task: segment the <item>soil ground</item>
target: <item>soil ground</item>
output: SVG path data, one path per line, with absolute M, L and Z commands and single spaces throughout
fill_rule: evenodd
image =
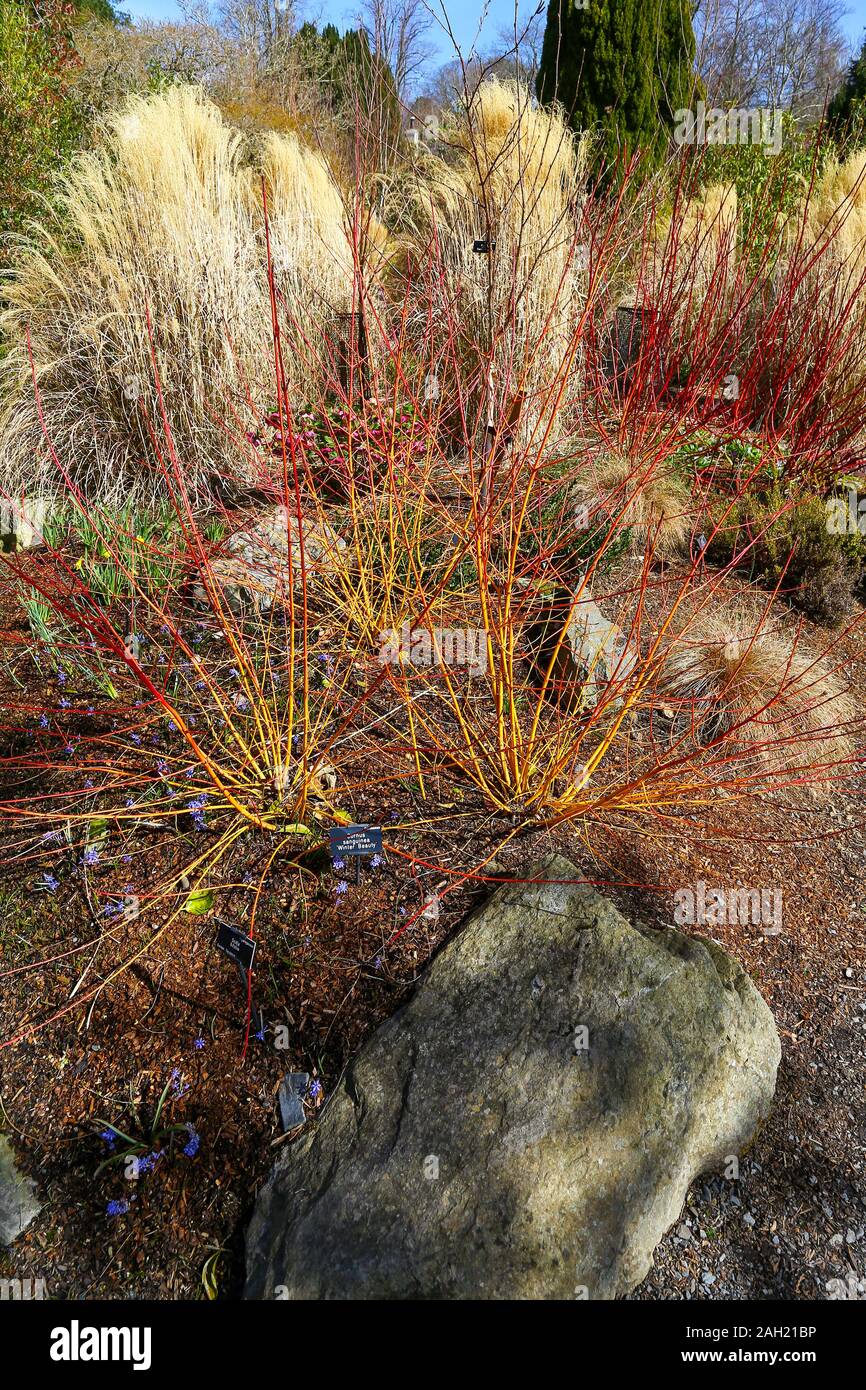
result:
M 0 1254 L 0 1277 L 45 1278 L 52 1298 L 201 1298 L 211 1277 L 220 1298 L 237 1296 L 243 1280 L 243 1232 L 253 1199 L 283 1144 L 276 1097 L 285 1072 L 308 1072 L 318 1085 L 305 1103 L 309 1125 L 366 1037 L 401 1004 L 432 952 L 458 927 L 491 885 L 475 878 L 443 898 L 439 920 L 420 919 L 391 939 L 441 879 L 435 862 L 460 867 L 477 863 L 496 839 L 495 827 L 459 821 L 421 844 L 414 862 L 392 855 L 337 895 L 334 876 L 326 872 L 317 893 L 299 901 L 291 882 L 274 884 L 263 900 L 248 1047 L 246 990 L 230 962 L 213 948 L 214 917 L 192 917 L 94 1001 L 0 1052 L 0 1125 L 40 1188 L 42 1212 L 12 1249 Z M 703 839 L 672 819 L 652 824 L 651 836 L 628 824 L 594 827 L 591 843 L 568 827 L 523 838 L 497 856 L 497 871 L 520 876 L 538 855 L 559 847 L 635 921 L 657 927 L 673 923 L 672 883 L 771 884 L 784 890 L 784 930 L 768 936 L 760 925 L 702 928 L 744 964 L 773 1011 L 784 1046 L 776 1106 L 734 1177 L 710 1176 L 692 1186 L 680 1219 L 657 1248 L 653 1270 L 632 1299 L 820 1299 L 866 1293 L 866 1184 L 864 1180 L 866 993 L 862 924 L 866 905 L 866 823 L 862 778 L 850 778 L 819 801 L 800 788 L 719 808 Z M 0 971 L 54 954 L 58 944 L 85 938 L 89 921 L 79 885 L 64 881 L 56 893 L 36 892 L 32 868 L 7 846 L 0 890 Z M 187 1156 L 189 1130 L 178 1130 L 149 1173 L 130 1183 L 119 1163 L 97 1171 L 111 1152 L 100 1134 L 108 1124 L 143 1136 L 167 1082 L 166 1122 L 195 1128 L 201 1147 Z M 35 993 L 71 989 L 81 969 L 79 956 L 2 979 L 0 1037 L 8 1039 Z M 866 663 L 854 638 L 840 644 L 858 689 L 866 688 Z M 408 815 L 398 787 L 375 808 L 384 827 Z M 216 915 L 233 916 L 230 894 Z M 129 1204 L 113 1216 L 109 1203 Z

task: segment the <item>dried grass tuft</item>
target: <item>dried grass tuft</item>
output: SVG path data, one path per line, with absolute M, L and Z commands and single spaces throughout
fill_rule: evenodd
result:
M 105 121 L 97 148 L 78 157 L 59 183 L 59 213 L 50 229 L 34 229 L 35 243 L 22 247 L 7 283 L 3 330 L 12 346 L 0 366 L 0 396 L 5 404 L 1 421 L 0 477 L 4 491 L 51 490 L 55 475 L 43 437 L 31 375 L 30 350 L 48 435 L 76 484 L 105 504 L 153 494 L 160 476 L 152 434 L 161 434 L 158 377 L 177 452 L 187 463 L 187 482 L 197 496 L 211 477 L 245 472 L 244 448 L 232 443 L 224 423 L 236 411 L 249 418 L 246 398 L 267 409 L 274 393 L 270 338 L 270 307 L 259 169 L 252 150 L 199 89 L 179 84 L 148 98 L 135 97 Z M 303 335 L 330 313 L 344 311 L 351 298 L 352 271 L 340 196 L 322 160 L 290 137 L 272 134 L 262 150 L 261 167 L 271 194 L 274 256 L 285 315 L 286 364 L 295 387 L 308 394 L 315 384 L 318 354 L 304 350 Z
M 852 757 L 851 727 L 857 715 L 856 703 L 837 675 L 821 660 L 809 656 L 795 643 L 764 629 L 745 613 L 733 611 L 717 614 L 702 613 L 666 650 L 656 691 L 698 727 L 705 742 L 726 736 L 775 770 L 837 766 Z

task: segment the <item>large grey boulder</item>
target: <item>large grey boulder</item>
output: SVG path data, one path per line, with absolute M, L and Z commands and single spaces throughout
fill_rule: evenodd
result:
M 433 961 L 408 1004 L 379 1029 L 353 1062 L 313 1131 L 290 1148 L 257 1198 L 247 1240 L 247 1298 L 615 1298 L 634 1288 L 647 1273 L 656 1243 L 678 1216 L 691 1179 L 741 1152 L 770 1108 L 781 1049 L 771 1013 L 747 976 L 719 947 L 677 933 L 636 930 L 598 892 L 563 881 L 502 886 Z M 555 855 L 529 873 L 536 880 L 575 880 L 578 870 Z
M 41 1209 L 36 1196 L 35 1184 L 17 1166 L 14 1153 L 6 1137 L 0 1134 L 0 1246 L 9 1245 L 25 1230 Z

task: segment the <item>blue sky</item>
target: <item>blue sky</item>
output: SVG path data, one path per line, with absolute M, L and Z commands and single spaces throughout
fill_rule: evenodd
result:
M 480 0 L 444 0 L 455 35 L 465 55 L 475 39 L 483 6 Z M 311 0 L 300 9 L 302 16 L 319 21 L 331 21 L 343 29 L 351 23 L 359 5 L 351 0 Z M 514 0 L 489 0 L 488 15 L 481 37 L 481 47 L 496 46 L 497 35 L 507 27 L 513 27 Z M 181 17 L 179 6 L 172 0 L 118 0 L 118 7 L 138 18 L 165 19 Z M 848 0 L 848 13 L 844 21 L 844 28 L 851 42 L 858 45 L 866 28 L 866 0 Z M 432 63 L 445 62 L 452 54 L 450 41 L 441 28 L 434 27 L 428 41 L 438 52 Z M 535 0 L 521 0 L 521 14 L 528 13 L 535 7 Z M 441 0 L 430 0 L 431 6 L 437 8 Z
M 361 6 L 358 0 L 303 0 L 297 10 L 301 17 L 320 22 L 332 22 L 342 29 L 350 26 Z M 445 0 L 445 6 L 454 34 L 462 49 L 467 52 L 475 39 L 483 6 L 478 0 Z M 180 7 L 172 0 L 117 0 L 117 7 L 136 18 L 165 19 L 181 17 Z M 514 0 L 490 0 L 481 43 L 483 49 L 486 43 L 495 46 L 496 35 L 506 26 L 514 27 Z M 429 44 L 438 50 L 438 62 L 445 62 L 452 53 L 451 43 L 441 27 L 434 25 L 429 37 Z M 538 0 L 520 0 L 521 15 L 531 13 Z M 441 12 L 441 0 L 427 0 L 433 10 Z M 861 0 L 865 12 L 866 0 Z

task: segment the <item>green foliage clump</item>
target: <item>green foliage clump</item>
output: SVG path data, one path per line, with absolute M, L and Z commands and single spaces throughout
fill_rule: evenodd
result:
M 0 148 L 4 154 L 0 166 L 0 237 L 21 231 L 40 205 L 60 164 L 73 150 L 81 134 L 82 116 L 68 81 L 77 61 L 71 33 L 72 7 L 53 0 L 0 0 Z
M 651 5 L 644 0 L 592 0 L 589 5 L 576 0 L 550 0 L 536 87 L 542 101 L 558 100 L 566 109 L 574 128 L 599 131 L 604 154 L 610 162 L 641 149 L 651 160 L 665 151 L 677 111 L 688 108 L 694 88 L 695 39 L 692 24 L 692 7 L 683 0 L 661 0 Z
M 816 141 L 815 132 L 800 132 L 792 117 L 786 112 L 782 117 L 783 136 L 781 148 L 777 154 L 768 153 L 760 143 L 740 143 L 710 145 L 695 154 L 697 191 L 712 185 L 734 186 L 737 194 L 739 247 L 752 271 L 757 270 L 763 256 L 762 274 L 770 271 L 782 247 L 783 231 L 786 222 L 799 208 L 813 181 L 818 179 L 827 159 L 833 152 L 832 141 Z
M 848 612 L 866 566 L 866 538 L 835 535 L 828 525 L 828 509 L 825 499 L 808 495 L 793 501 L 778 483 L 763 492 L 756 490 L 734 500 L 720 500 L 714 507 L 714 524 L 718 526 L 710 538 L 707 554 L 711 561 L 726 564 L 733 563 L 770 589 L 779 586 L 779 592 L 816 621 L 833 626 L 840 624 Z
M 828 107 L 828 123 L 835 140 L 853 147 L 858 147 L 866 143 L 866 37 L 858 55 L 851 62 L 844 82 Z

